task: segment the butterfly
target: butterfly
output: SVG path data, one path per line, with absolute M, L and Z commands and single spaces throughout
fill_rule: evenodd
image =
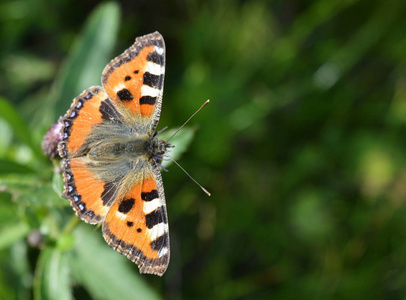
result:
M 140 272 L 162 276 L 168 267 L 170 256 L 170 245 L 167 212 L 163 185 L 160 169 L 160 163 L 165 153 L 172 145 L 155 137 L 161 111 L 165 69 L 165 46 L 162 34 L 155 32 L 136 39 L 133 45 L 109 63 L 102 73 L 102 86 L 94 86 L 87 89 L 74 99 L 73 103 L 62 120 L 63 125 L 61 131 L 62 138 L 58 146 L 59 154 L 62 158 L 62 170 L 64 181 L 64 190 L 62 197 L 67 198 L 79 218 L 90 224 L 102 223 L 103 236 L 109 246 L 126 256 L 138 265 Z

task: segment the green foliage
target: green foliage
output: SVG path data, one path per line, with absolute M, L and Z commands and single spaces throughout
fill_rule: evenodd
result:
M 182 130 L 176 133 L 177 129 L 173 129 L 166 131 L 159 135 L 159 138 L 165 140 L 171 139 L 169 143 L 175 147 L 171 148 L 168 153 L 175 161 L 186 151 L 188 146 L 191 142 L 195 134 L 195 130 L 191 128 L 185 127 Z M 161 163 L 166 167 L 171 164 L 171 160 L 168 160 Z M 173 138 L 170 137 L 176 134 Z
M 89 226 L 85 227 L 83 224 L 74 231 L 76 243 L 75 248 L 70 257 L 70 265 L 77 281 L 84 286 L 86 286 L 88 290 L 95 298 L 100 299 L 112 300 L 119 299 L 152 299 L 150 300 L 161 299 L 146 284 L 125 257 L 117 254 L 108 247 L 105 247 L 105 243 L 100 234 L 96 236 Z
M 0 98 L 0 117 L 6 121 L 13 130 L 15 135 L 20 141 L 22 143 L 29 147 L 35 153 L 39 156 L 40 150 L 34 145 L 30 131 L 26 123 L 23 119 L 9 102 L 2 98 Z M 19 168 L 15 163 L 9 170 L 18 170 Z M 5 160 L 3 164 L 7 163 Z
M 108 63 L 111 58 L 112 50 L 115 44 L 120 17 L 119 8 L 115 3 L 105 3 L 97 8 L 89 18 L 87 22 L 86 26 L 80 36 L 76 41 L 64 66 L 59 74 L 55 83 L 54 93 L 51 94 L 50 101 L 54 108 L 56 113 L 54 117 L 66 114 L 66 107 L 70 106 L 72 99 L 83 91 L 91 86 L 96 85 L 95 78 L 100 78 L 104 67 Z
M 67 300 L 72 299 L 70 290 L 69 267 L 66 255 L 58 249 L 48 247 L 41 252 L 37 265 L 34 284 L 34 300 L 47 299 L 56 299 Z
M 397 0 L 297 1 L 237 0 L 166 2 L 152 4 L 148 1 L 107 2 L 96 6 L 84 1 L 7 1 L 0 3 L 0 175 L 0 299 L 316 299 L 403 298 L 406 293 L 406 188 L 406 78 L 405 65 L 406 39 L 404 35 L 406 2 Z M 106 63 L 131 45 L 135 37 L 158 30 L 165 37 L 167 52 L 167 66 L 162 116 L 159 128 L 170 126 L 159 136 L 166 140 L 207 98 L 212 102 L 170 141 L 177 146 L 170 153 L 187 171 L 213 194 L 209 198 L 173 164 L 163 173 L 171 234 L 171 263 L 163 278 L 139 274 L 135 265 L 106 245 L 98 228 L 79 221 L 69 206 L 69 201 L 60 198 L 63 183 L 56 163 L 52 164 L 41 152 L 41 141 L 46 131 L 69 107 L 73 98 L 86 88 L 100 84 L 101 73 Z

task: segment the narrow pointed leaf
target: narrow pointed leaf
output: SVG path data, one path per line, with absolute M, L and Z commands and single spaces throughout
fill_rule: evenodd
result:
M 110 59 L 112 50 L 115 44 L 119 21 L 120 13 L 118 4 L 114 2 L 107 2 L 99 5 L 89 17 L 83 30 L 75 43 L 68 59 L 60 74 L 56 83 L 50 100 L 53 102 L 56 115 L 55 117 L 63 115 L 70 106 L 72 99 L 85 89 L 94 85 L 100 85 L 102 71 Z
M 70 283 L 69 267 L 66 253 L 54 248 L 47 248 L 42 251 L 37 265 L 34 282 L 34 300 L 52 300 L 56 299 L 61 300 L 68 300 L 72 299 Z
M 84 286 L 94 299 L 112 300 L 121 299 L 136 299 L 151 300 L 160 299 L 156 293 L 151 288 L 147 286 L 142 277 L 152 275 L 140 275 L 135 268 L 131 268 L 131 263 L 123 256 L 109 247 L 99 236 L 100 232 L 94 230 L 88 225 L 82 224 L 75 229 L 76 244 L 75 249 L 72 253 L 71 258 L 69 263 L 72 269 L 72 274 L 77 282 Z

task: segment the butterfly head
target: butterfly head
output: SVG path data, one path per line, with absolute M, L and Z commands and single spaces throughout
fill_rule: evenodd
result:
M 151 145 L 150 152 L 155 161 L 156 161 L 159 163 L 162 161 L 163 157 L 168 150 L 169 148 L 173 148 L 175 146 L 171 144 L 170 144 L 164 140 L 156 139 L 158 138 L 153 138 L 152 141 Z
M 156 148 L 154 153 L 158 155 L 164 155 L 166 152 L 168 148 L 170 148 L 174 147 L 174 146 L 168 143 L 164 140 L 157 140 Z

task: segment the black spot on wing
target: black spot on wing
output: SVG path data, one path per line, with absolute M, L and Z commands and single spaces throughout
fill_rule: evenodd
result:
M 161 89 L 162 85 L 163 77 L 163 75 L 155 75 L 148 72 L 145 72 L 143 76 L 143 83 L 153 88 Z
M 86 206 L 85 202 L 79 200 L 81 199 L 79 195 L 75 195 L 71 198 L 75 201 L 71 205 L 76 208 L 77 213 L 80 218 L 87 221 L 98 222 L 101 220 L 101 216 L 97 215 L 96 215 L 94 211 L 86 207 Z
M 104 206 L 109 206 L 107 205 L 111 204 L 114 199 L 115 194 L 117 187 L 117 185 L 113 182 L 109 182 L 104 185 L 104 189 L 101 196 L 102 201 Z
M 144 104 L 151 105 L 155 105 L 156 101 L 156 97 L 146 96 L 142 96 L 139 101 L 139 102 L 142 106 Z
M 133 222 L 129 221 L 126 223 L 128 227 L 131 227 L 135 224 Z
M 89 100 L 93 97 L 93 95 L 91 91 L 86 95 L 85 94 L 84 99 Z M 100 91 L 97 89 L 94 91 L 95 93 L 96 94 Z
M 76 110 L 72 110 L 69 116 L 67 117 L 70 119 L 74 119 L 78 116 L 78 112 Z
M 114 106 L 109 99 L 104 99 L 106 100 L 102 101 L 99 109 L 100 112 L 103 120 L 111 121 L 119 123 L 121 123 L 121 121 L 120 121 L 122 117 L 121 115 Z
M 65 192 L 67 196 L 72 197 L 72 196 L 77 194 L 76 186 L 74 182 L 75 181 L 70 181 L 72 182 L 67 182 L 66 186 L 65 187 Z
M 149 61 L 158 64 L 162 66 L 164 65 L 164 59 L 163 55 L 159 55 L 156 51 L 153 52 L 148 54 L 147 59 Z
M 126 89 L 123 89 L 119 91 L 118 90 L 117 95 L 121 101 L 130 101 L 134 99 L 133 96 L 130 91 Z
M 77 102 L 76 107 L 75 105 L 75 109 L 81 109 L 83 106 L 83 100 L 79 99 Z
M 67 171 L 65 171 L 64 175 L 65 173 L 66 182 L 68 183 L 72 183 L 74 182 L 73 175 L 71 172 Z
M 128 198 L 130 199 L 124 199 L 120 204 L 118 209 L 120 213 L 126 214 L 133 208 L 135 201 L 133 198 Z
M 155 240 L 150 243 L 151 248 L 156 251 L 158 251 L 164 247 L 168 247 L 168 233 L 166 233 L 159 237 Z
M 146 226 L 150 229 L 156 225 L 163 222 L 163 223 L 167 223 L 166 211 L 165 210 L 164 206 L 162 206 L 150 213 L 145 216 L 146 218 Z
M 153 190 L 149 192 L 143 193 L 141 193 L 141 196 L 142 200 L 146 201 L 150 201 L 160 197 L 159 196 L 158 193 L 156 189 Z
M 124 80 L 127 81 L 131 80 L 131 76 L 125 76 Z
M 156 32 L 149 35 L 151 37 L 148 39 L 143 41 L 143 44 L 147 46 L 154 45 L 152 46 L 157 46 L 161 48 L 164 48 L 164 44 L 163 39 L 160 35 L 159 37 Z

